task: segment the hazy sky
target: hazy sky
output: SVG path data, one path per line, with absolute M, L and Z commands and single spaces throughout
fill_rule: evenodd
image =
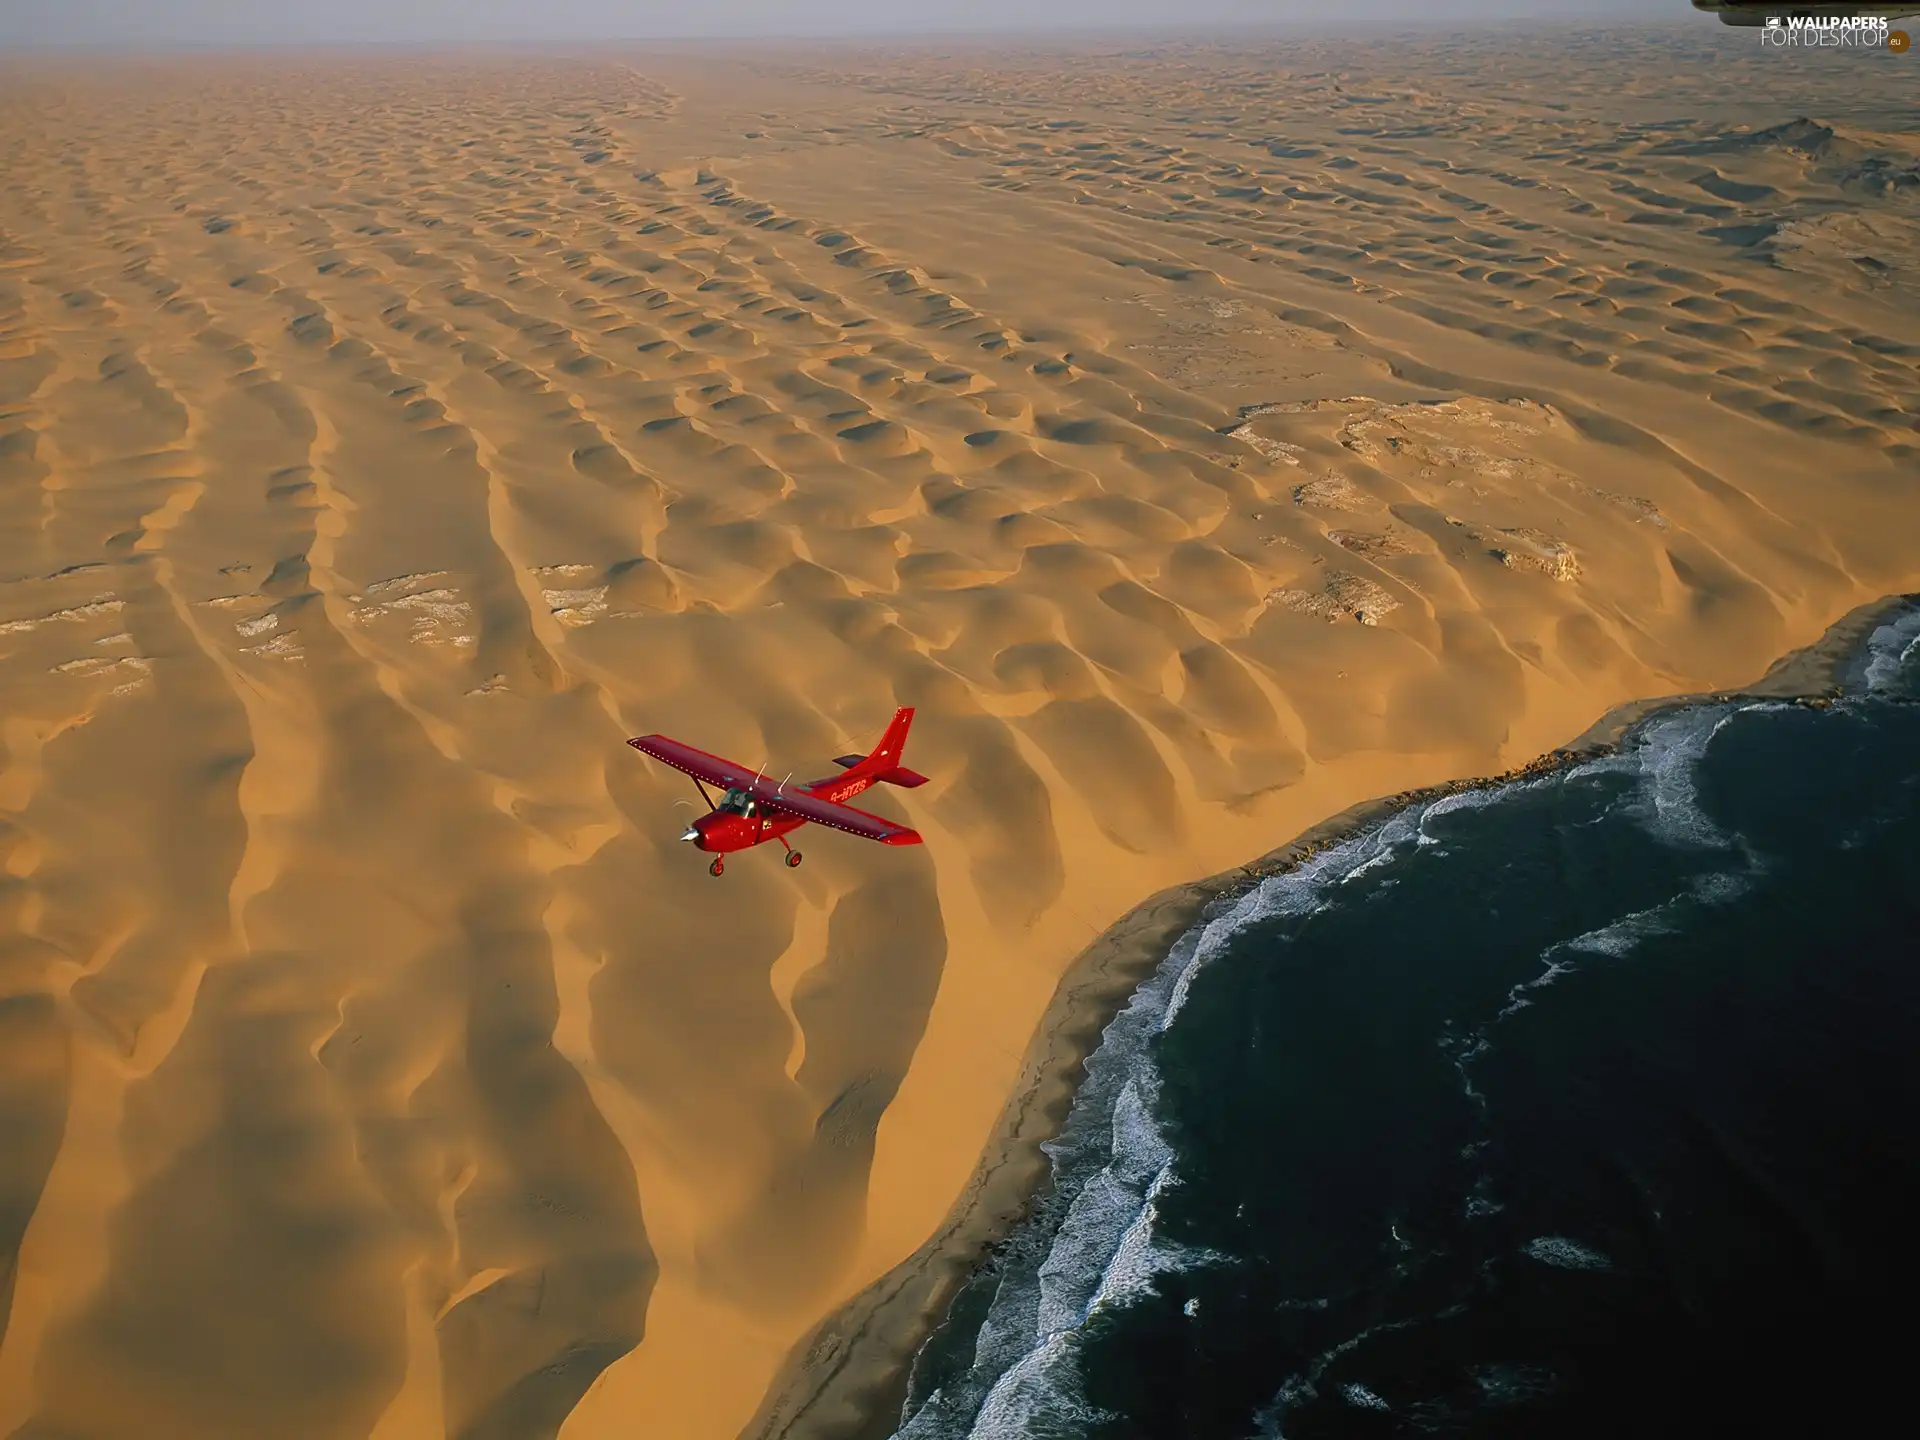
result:
M 871 35 L 906 32 L 1268 23 L 1292 21 L 1419 19 L 1428 23 L 1489 18 L 1568 18 L 1599 13 L 1624 19 L 1692 16 L 1688 0 L 0 0 L 0 46 L 81 44 L 178 45 L 459 40 L 478 41 L 739 35 Z

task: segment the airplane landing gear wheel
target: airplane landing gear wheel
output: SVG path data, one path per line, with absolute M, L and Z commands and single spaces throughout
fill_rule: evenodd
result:
M 790 851 L 785 858 L 785 864 L 790 868 L 800 866 L 802 859 L 802 854 L 798 851 Z
M 719 878 L 723 873 L 723 858 L 716 857 L 709 867 L 709 873 L 714 876 Z

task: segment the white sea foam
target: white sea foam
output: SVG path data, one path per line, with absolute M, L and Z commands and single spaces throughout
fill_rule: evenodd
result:
M 1558 1268 L 1582 1270 L 1607 1270 L 1613 1268 L 1613 1261 L 1602 1253 L 1568 1238 L 1559 1236 L 1541 1236 L 1529 1241 L 1522 1249 L 1525 1254 L 1539 1262 Z
M 1531 993 L 1549 987 L 1578 968 L 1574 958 L 1581 955 L 1623 959 L 1638 949 L 1647 940 L 1676 931 L 1676 921 L 1693 908 L 1726 904 L 1748 892 L 1762 862 L 1750 854 L 1744 871 L 1711 871 L 1694 877 L 1684 892 L 1661 903 L 1628 914 L 1606 924 L 1551 946 L 1540 955 L 1547 968 L 1538 976 L 1513 986 L 1494 1023 L 1508 1018 L 1532 1003 Z M 1464 1062 L 1485 1049 L 1484 1041 L 1462 1056 Z
M 1702 905 L 1719 905 L 1728 903 L 1746 894 L 1752 888 L 1752 877 L 1761 870 L 1760 862 L 1753 860 L 1745 872 L 1714 871 L 1695 877 L 1690 887 L 1694 900 Z
M 1106 1417 L 1078 1397 L 1077 1335 L 1070 1331 L 1052 1334 L 1003 1374 L 990 1390 L 968 1435 L 970 1440 L 1051 1440 L 1083 1435 Z M 911 1426 L 899 1432 L 902 1440 L 915 1435 Z
M 1143 1211 L 1141 1194 L 1120 1181 L 1110 1169 L 1103 1169 L 1081 1187 L 1039 1273 L 1040 1302 L 1035 1329 L 1042 1337 L 1074 1328 L 1085 1321 L 1099 1292 L 1106 1263 L 1117 1248 L 1115 1232 L 1123 1236 Z
M 1214 1262 L 1215 1256 L 1170 1242 L 1161 1232 L 1160 1202 L 1176 1186 L 1173 1150 L 1157 1119 L 1160 1079 L 1152 1048 L 1193 975 L 1239 931 L 1281 905 L 1306 903 L 1299 888 L 1262 886 L 1184 937 L 1105 1029 L 1061 1133 L 1043 1147 L 1053 1165 L 1061 1216 L 1038 1263 L 1012 1261 L 1002 1276 L 974 1343 L 971 1375 L 938 1390 L 904 1418 L 897 1440 L 946 1440 L 959 1436 L 1004 1440 L 1082 1435 L 1099 1419 L 1084 1397 L 1078 1361 L 1083 1326 L 1098 1313 L 1132 1306 L 1152 1294 L 1160 1277 Z
M 1556 1388 L 1557 1381 L 1552 1371 L 1532 1366 L 1492 1364 L 1470 1367 L 1468 1372 L 1477 1387 L 1488 1402 L 1498 1405 L 1522 1404 L 1549 1394 Z
M 1101 1279 L 1088 1313 L 1122 1307 L 1151 1293 L 1158 1276 L 1180 1273 L 1213 1257 L 1162 1241 L 1156 1233 L 1159 1216 L 1158 1200 L 1177 1183 L 1170 1163 L 1154 1177 L 1143 1204 L 1123 1234 Z
M 1671 900 L 1633 913 L 1564 942 L 1560 949 L 1593 955 L 1622 958 L 1631 953 L 1645 940 L 1672 931 L 1671 920 L 1678 902 Z M 1573 967 L 1568 962 L 1549 961 L 1549 974 L 1564 974 Z M 1547 975 L 1516 988 L 1532 989 L 1551 982 Z
M 1283 1423 L 1288 1409 L 1317 1395 L 1318 1382 L 1335 1362 L 1377 1336 L 1405 1329 L 1421 1322 L 1413 1318 L 1378 1323 L 1320 1353 L 1303 1373 L 1289 1377 L 1269 1404 L 1254 1415 L 1257 1440 L 1284 1440 Z M 1387 1406 L 1375 1393 L 1355 1381 L 1340 1386 L 1340 1394 L 1351 1403 L 1374 1409 L 1355 1395 L 1371 1396 L 1383 1410 Z
M 1378 853 L 1363 861 L 1338 878 L 1340 884 L 1348 884 L 1384 866 L 1392 863 L 1398 856 L 1395 850 L 1383 847 Z
M 1701 809 L 1695 781 L 1696 770 L 1716 736 L 1749 706 L 1683 709 L 1654 719 L 1640 731 L 1635 743 L 1615 754 L 1584 762 L 1573 775 L 1626 774 L 1636 781 L 1635 791 L 1625 803 L 1626 813 L 1633 815 L 1651 835 L 1667 844 L 1709 849 L 1727 849 L 1735 844 Z
M 1325 906 L 1325 886 L 1354 880 L 1398 856 L 1419 834 L 1426 815 L 1461 796 L 1448 796 L 1416 811 L 1394 815 L 1381 824 L 1314 855 L 1288 873 L 1266 879 L 1240 899 L 1229 912 L 1202 927 L 1192 958 L 1176 975 L 1159 1029 L 1169 1028 L 1186 1003 L 1194 980 L 1207 965 L 1230 949 L 1236 938 L 1252 925 L 1277 918 L 1308 914 Z
M 1725 846 L 1728 837 L 1701 811 L 1695 780 L 1697 768 L 1714 739 L 1733 718 L 1734 713 L 1690 712 L 1654 728 L 1642 753 L 1646 779 L 1645 793 L 1652 812 L 1655 832 L 1667 840 L 1681 839 L 1713 847 Z
M 1421 807 L 1418 813 L 1418 829 L 1422 839 L 1431 842 L 1432 838 L 1426 828 L 1428 822 L 1454 812 L 1484 808 L 1503 798 L 1501 789 L 1493 786 L 1456 791 Z
M 1868 690 L 1875 693 L 1884 693 L 1913 688 L 1913 678 L 1907 673 L 1920 664 L 1920 608 L 1909 611 L 1876 628 L 1868 638 L 1866 649 L 1867 658 L 1863 677 Z

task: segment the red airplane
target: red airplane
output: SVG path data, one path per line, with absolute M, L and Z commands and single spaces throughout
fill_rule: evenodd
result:
M 810 821 L 891 845 L 923 844 L 917 831 L 842 803 L 878 782 L 916 788 L 928 778 L 899 764 L 914 710 L 899 708 L 877 747 L 867 756 L 848 755 L 835 758 L 846 773 L 792 787 L 771 782 L 761 773 L 656 733 L 628 740 L 630 746 L 692 777 L 710 811 L 679 837 L 716 856 L 708 869 L 716 878 L 724 873 L 724 855 L 777 838 L 786 850 L 785 864 L 798 867 L 803 856 L 787 842 L 785 835 Z M 702 782 L 725 788 L 724 798 L 716 806 Z

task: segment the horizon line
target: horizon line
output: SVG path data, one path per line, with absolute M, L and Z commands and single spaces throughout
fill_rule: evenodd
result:
M 1697 12 L 1673 15 L 1612 18 L 1572 15 L 1512 17 L 1489 16 L 1468 20 L 1402 16 L 1361 24 L 1358 15 L 1244 22 L 1218 21 L 1189 24 L 1142 23 L 1106 25 L 881 28 L 858 32 L 817 31 L 736 35 L 678 32 L 632 33 L 583 33 L 541 38 L 519 35 L 462 38 L 266 39 L 144 41 L 98 40 L 0 40 L 0 60 L 17 55 L 159 55 L 197 53 L 484 50 L 511 47 L 521 53 L 554 53 L 588 45 L 685 45 L 742 46 L 773 44 L 837 45 L 927 41 L 1062 40 L 1159 37 L 1164 39 L 1254 37 L 1312 34 L 1368 38 L 1404 33 L 1483 33 L 1489 30 L 1613 31 L 1690 29 L 1699 34 L 1719 33 L 1719 27 L 1699 28 Z

